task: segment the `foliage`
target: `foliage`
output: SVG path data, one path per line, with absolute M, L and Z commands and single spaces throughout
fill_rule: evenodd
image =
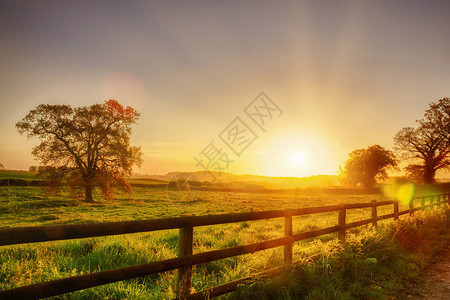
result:
M 117 186 L 130 191 L 130 187 L 125 177 L 131 175 L 132 165 L 141 163 L 141 152 L 139 147 L 130 146 L 131 125 L 137 121 L 139 113 L 131 107 L 124 107 L 115 100 L 110 100 L 102 104 L 73 108 L 69 105 L 49 105 L 43 104 L 30 111 L 26 117 L 15 125 L 21 134 L 26 132 L 29 137 L 37 137 L 42 141 L 39 145 L 33 148 L 33 155 L 37 157 L 44 167 L 40 168 L 39 173 L 49 181 L 51 189 L 58 191 L 63 183 L 67 183 L 73 194 L 77 195 L 84 190 L 86 202 L 93 202 L 92 192 L 95 187 L 99 187 L 107 198 L 112 198 L 112 187 Z
M 432 102 L 429 106 L 430 108 L 425 112 L 424 119 L 419 122 L 422 124 L 428 124 L 428 126 L 434 126 L 443 139 L 446 139 L 448 143 L 450 140 L 450 98 L 443 98 L 436 102 Z
M 348 183 L 352 185 L 362 184 L 366 188 L 371 188 L 376 183 L 376 179 L 383 179 L 387 178 L 387 170 L 390 168 L 395 168 L 397 164 L 393 153 L 378 145 L 374 145 L 364 149 L 359 149 L 355 150 L 349 154 L 349 158 L 345 163 L 344 170 L 342 170 Z
M 420 178 L 424 183 L 433 183 L 437 169 L 448 169 L 450 166 L 450 132 L 449 128 L 450 121 L 449 117 L 450 113 L 450 98 L 444 98 L 435 103 L 431 103 L 429 108 L 425 113 L 423 119 L 418 120 L 418 128 L 409 127 L 405 127 L 396 134 L 394 138 L 396 149 L 404 159 L 408 159 L 414 161 L 405 170 L 410 177 L 414 179 Z
M 416 164 L 408 164 L 404 169 L 407 178 L 414 181 L 418 182 L 422 182 L 423 181 L 424 173 L 424 166 Z

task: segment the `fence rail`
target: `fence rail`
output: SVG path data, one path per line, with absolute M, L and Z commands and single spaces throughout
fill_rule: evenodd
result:
M 200 216 L 189 216 L 143 220 L 86 224 L 40 226 L 30 227 L 8 228 L 0 229 L 0 246 L 70 239 L 74 239 L 174 229 L 179 229 L 179 251 L 177 257 L 164 260 L 82 275 L 24 286 L 8 290 L 0 291 L 0 299 L 17 297 L 22 298 L 36 298 L 48 297 L 115 282 L 173 270 L 177 270 L 177 297 L 181 299 L 202 299 L 206 296 L 214 296 L 230 292 L 236 289 L 238 285 L 254 277 L 243 278 L 191 294 L 192 267 L 196 265 L 282 246 L 284 247 L 284 265 L 258 274 L 262 276 L 272 276 L 282 271 L 284 267 L 292 264 L 292 251 L 293 243 L 299 241 L 337 232 L 340 241 L 345 242 L 346 230 L 369 224 L 376 226 L 378 221 L 392 218 L 396 221 L 400 215 L 408 214 L 412 215 L 415 211 L 445 204 L 450 205 L 449 193 L 415 198 L 420 200 L 420 207 L 414 207 L 414 199 L 409 202 L 409 209 L 399 212 L 399 203 L 394 201 L 383 201 L 377 202 L 344 204 L 293 209 Z M 284 237 L 240 246 L 193 254 L 193 231 L 194 227 L 268 219 L 284 218 Z M 326 212 L 338 212 L 337 225 L 325 228 L 294 234 L 292 233 L 293 217 Z M 371 218 L 363 220 L 346 223 L 347 210 L 371 208 Z M 393 205 L 394 213 L 378 216 L 378 206 Z M 430 204 L 425 204 L 428 199 Z

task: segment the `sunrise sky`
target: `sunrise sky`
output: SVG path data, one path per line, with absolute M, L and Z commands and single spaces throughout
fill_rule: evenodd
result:
M 403 127 L 413 125 L 431 102 L 450 95 L 450 1 L 244 1 L 222 2 L 216 1 L 1 1 L 0 7 L 0 132 L 2 139 L 0 150 L 0 163 L 11 169 L 25 169 L 36 164 L 30 152 L 37 141 L 19 135 L 14 126 L 29 110 L 42 103 L 56 104 L 89 105 L 113 98 L 142 112 L 133 132 L 133 144 L 142 146 L 144 162 L 138 172 L 149 174 L 201 170 L 194 159 L 211 142 L 228 154 L 232 162 L 226 172 L 282 176 L 306 176 L 316 174 L 335 174 L 351 150 L 377 144 L 392 150 L 394 134 Z M 238 116 L 259 137 L 238 157 L 224 144 L 219 135 Z M 262 91 L 282 110 L 281 116 L 275 113 L 263 132 L 243 111 Z

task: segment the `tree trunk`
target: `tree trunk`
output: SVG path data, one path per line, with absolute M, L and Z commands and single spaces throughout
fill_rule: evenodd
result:
M 429 184 L 435 183 L 434 182 L 435 172 L 434 167 L 429 166 L 425 166 L 424 171 L 424 183 Z
M 376 182 L 374 178 L 375 177 L 367 177 L 364 181 L 363 185 L 366 190 L 372 189 Z
M 84 201 L 88 203 L 94 203 L 93 198 L 93 194 L 92 196 L 93 190 L 93 189 L 92 185 L 87 184 L 85 187 L 85 199 Z

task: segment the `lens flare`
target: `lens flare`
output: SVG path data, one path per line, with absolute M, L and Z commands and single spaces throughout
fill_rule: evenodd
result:
M 397 199 L 402 203 L 408 203 L 413 199 L 415 192 L 415 185 L 411 183 L 407 183 L 400 186 L 397 191 Z
M 410 201 L 414 198 L 415 192 L 415 185 L 412 183 L 406 183 L 402 184 L 396 184 L 383 186 L 381 190 L 384 196 L 385 196 L 392 199 L 398 200 L 400 203 L 405 204 L 409 204 Z

